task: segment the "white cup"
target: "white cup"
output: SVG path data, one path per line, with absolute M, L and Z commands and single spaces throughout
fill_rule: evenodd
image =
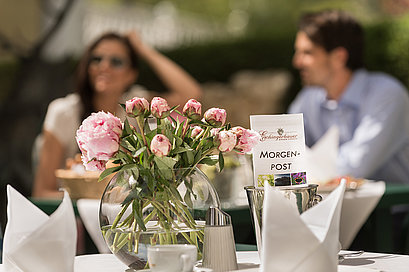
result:
M 148 260 L 151 272 L 192 272 L 195 264 L 197 260 L 197 249 L 195 245 L 181 244 L 177 244 L 175 245 L 157 245 L 148 247 Z

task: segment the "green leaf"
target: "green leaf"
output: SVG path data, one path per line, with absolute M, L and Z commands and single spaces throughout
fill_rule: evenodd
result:
M 144 152 L 147 148 L 148 147 L 144 146 L 143 147 L 139 149 L 132 153 L 133 157 L 137 157 Z
M 175 109 L 179 107 L 179 105 L 175 105 L 177 106 L 173 106 L 170 110 L 170 112 L 176 111 L 174 112 L 176 112 L 180 115 L 183 115 L 177 110 Z
M 149 118 L 147 118 L 146 120 L 145 118 L 144 125 L 144 131 L 146 135 L 148 133 L 151 132 L 151 130 L 149 124 Z
M 194 163 L 199 162 L 200 158 L 201 160 L 202 155 L 202 151 L 200 150 L 198 150 L 195 155 L 194 162 L 196 162 Z
M 124 167 L 121 165 L 119 166 L 113 167 L 105 169 L 100 175 L 98 181 L 101 181 L 102 180 L 111 174 L 116 172 L 122 169 Z
M 176 163 L 176 161 L 172 158 L 166 156 L 162 157 L 155 156 L 154 159 L 155 163 L 157 164 L 158 168 L 167 168 L 172 169 L 173 167 Z
M 199 163 L 200 164 L 215 165 L 216 165 L 218 161 L 217 159 L 209 158 L 211 157 L 206 157 L 202 159 Z
M 132 175 L 136 181 L 138 180 L 139 176 L 139 169 L 136 167 L 132 167 L 134 168 L 130 169 Z
M 191 198 L 191 194 L 189 190 L 187 190 L 185 194 L 184 199 L 185 203 L 191 208 L 193 208 L 193 204 Z
M 178 135 L 176 136 L 181 137 L 183 129 L 185 122 L 184 120 L 182 123 L 177 122 L 177 126 L 175 131 L 175 135 Z
M 173 177 L 172 169 L 173 167 L 176 163 L 176 161 L 169 157 L 159 157 L 155 156 L 154 159 L 155 162 L 158 168 L 158 171 L 161 176 L 165 179 L 167 180 L 171 180 Z
M 173 155 L 177 154 L 191 150 L 191 149 L 186 148 L 182 147 L 177 147 L 171 151 L 172 156 Z
M 127 137 L 125 136 L 131 135 L 133 130 L 132 129 L 127 118 L 125 118 L 123 131 L 122 132 L 122 138 Z
M 177 198 L 177 200 L 182 201 L 182 198 L 179 192 L 175 186 L 171 185 L 170 184 L 169 189 L 170 189 L 173 196 Z
M 186 152 L 188 163 L 189 165 L 193 165 L 194 161 L 194 155 L 193 151 L 189 150 Z
M 125 172 L 121 171 L 116 175 L 116 181 L 117 185 L 122 187 L 123 186 L 128 183 L 128 179 L 126 178 L 125 177 L 124 173 Z
M 201 142 L 202 147 L 204 150 L 208 150 L 214 147 L 213 137 L 208 137 L 204 139 Z
M 219 168 L 220 168 L 219 172 L 221 172 L 223 170 L 224 166 L 224 158 L 222 152 L 219 152 L 219 160 L 218 158 L 219 162 Z

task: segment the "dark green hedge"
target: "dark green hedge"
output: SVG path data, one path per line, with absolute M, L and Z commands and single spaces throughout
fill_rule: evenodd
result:
M 239 70 L 248 69 L 256 70 L 276 68 L 282 68 L 286 69 L 291 67 L 291 61 L 293 49 L 293 35 L 284 35 L 278 36 L 272 35 L 268 37 L 254 37 L 216 42 L 208 44 L 182 48 L 175 50 L 163 52 L 163 53 L 177 62 L 190 73 L 200 82 L 217 81 L 224 82 L 228 81 L 232 74 Z M 156 80 L 151 73 L 143 65 L 140 77 L 140 82 L 144 85 L 152 86 Z

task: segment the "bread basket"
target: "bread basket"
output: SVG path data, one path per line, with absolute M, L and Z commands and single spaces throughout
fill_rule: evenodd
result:
M 65 169 L 56 169 L 55 174 L 59 183 L 60 187 L 66 189 L 72 199 L 88 198 L 89 199 L 100 199 L 109 181 L 110 175 L 106 178 L 99 182 L 98 181 L 99 176 L 100 172 L 85 171 L 82 175 L 74 171 Z

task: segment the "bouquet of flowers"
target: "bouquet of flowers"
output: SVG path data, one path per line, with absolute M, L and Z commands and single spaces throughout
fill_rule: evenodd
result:
M 111 174 L 116 173 L 117 181 L 128 183 L 129 177 L 133 180 L 132 189 L 121 204 L 122 208 L 110 228 L 127 228 L 137 232 L 146 230 L 146 223 L 154 218 L 161 229 L 165 230 L 165 235 L 158 240 L 168 242 L 173 241 L 171 235 L 165 236 L 173 230 L 181 228 L 181 223 L 190 228 L 195 228 L 195 222 L 190 213 L 191 199 L 193 195 L 192 184 L 185 178 L 193 174 L 199 164 L 214 165 L 218 163 L 221 172 L 224 164 L 223 153 L 233 151 L 240 153 L 248 153 L 259 140 L 260 136 L 254 131 L 240 127 L 232 127 L 226 123 L 226 110 L 217 108 L 212 108 L 206 111 L 202 118 L 201 109 L 201 104 L 192 98 L 184 105 L 182 113 L 176 111 L 176 107 L 170 108 L 166 100 L 159 97 L 153 98 L 150 104 L 146 99 L 135 97 L 122 106 L 128 117 L 136 121 L 135 127 L 130 124 L 130 120 L 126 119 L 123 123 L 116 117 L 110 113 L 101 112 L 95 113 L 85 119 L 77 132 L 76 140 L 81 151 L 83 162 L 87 170 L 96 170 L 103 171 L 99 177 L 100 181 Z M 128 241 L 125 237 L 121 243 L 121 237 L 117 237 L 117 242 L 113 244 L 111 250 L 118 250 Z M 183 182 L 187 189 L 184 196 L 179 193 L 178 188 Z M 148 121 L 156 118 L 156 128 L 151 128 Z M 185 117 L 176 119 L 171 116 L 173 111 Z M 129 206 L 133 209 L 131 213 L 124 215 Z M 105 168 L 109 160 L 113 167 Z M 203 231 L 198 238 L 203 241 Z M 192 240 L 190 236 L 186 240 Z

